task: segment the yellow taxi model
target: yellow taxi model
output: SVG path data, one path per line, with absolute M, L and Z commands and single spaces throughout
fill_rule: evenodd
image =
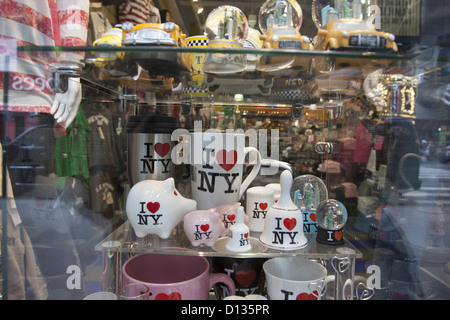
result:
M 122 42 L 123 46 L 147 46 L 170 47 L 187 47 L 186 40 L 186 35 L 183 33 L 178 25 L 172 22 L 166 22 L 161 24 L 151 23 L 140 24 L 135 26 L 131 23 L 127 22 L 122 24 L 123 35 Z M 191 62 L 187 53 L 172 51 L 143 51 L 137 50 L 130 52 L 131 60 L 136 60 L 144 69 L 148 70 L 150 74 L 156 75 L 175 76 L 183 72 L 188 72 L 191 68 Z
M 319 30 L 314 45 L 314 50 L 329 50 L 353 52 L 385 52 L 383 53 L 397 52 L 398 48 L 393 34 L 377 31 L 374 25 L 368 21 L 352 19 L 338 19 L 330 21 Z M 361 63 L 360 59 L 348 59 L 342 58 L 336 59 L 328 57 L 323 57 L 319 58 L 314 58 L 316 70 L 322 73 L 333 71 L 336 66 L 349 66 Z
M 113 47 L 122 47 L 122 41 L 123 33 L 122 29 L 116 27 L 109 30 L 100 38 L 94 41 L 93 46 L 96 47 L 112 48 Z M 124 52 L 114 51 L 101 51 L 99 52 L 94 52 L 94 56 L 96 57 L 95 62 L 95 66 L 100 67 L 105 67 L 109 62 L 113 62 L 117 59 L 124 59 Z
M 298 30 L 294 28 L 283 26 L 278 26 L 269 29 L 265 35 L 260 35 L 260 39 L 264 42 L 262 47 L 269 49 L 290 49 L 309 50 L 313 49 L 309 38 L 305 36 L 302 36 Z
M 339 19 L 327 23 L 323 28 L 318 31 L 315 47 L 316 50 L 339 50 L 389 52 L 397 52 L 398 50 L 394 35 L 392 34 L 376 30 L 375 25 L 365 20 Z
M 267 34 L 260 35 L 260 38 L 263 42 L 262 48 L 267 49 L 282 49 L 305 50 L 314 50 L 310 38 L 301 35 L 297 29 L 285 26 L 279 26 L 268 29 Z M 256 69 L 262 71 L 274 71 L 290 67 L 296 60 L 296 65 L 302 65 L 307 66 L 309 63 L 309 57 L 301 58 L 293 56 L 279 55 L 273 54 L 275 55 L 262 55 L 257 64 Z

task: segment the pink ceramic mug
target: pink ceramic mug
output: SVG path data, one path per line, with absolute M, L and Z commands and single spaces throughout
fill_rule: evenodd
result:
M 235 286 L 233 280 L 225 274 L 219 273 L 210 274 L 210 266 L 206 258 L 199 256 L 159 254 L 140 254 L 129 259 L 124 263 L 122 272 L 123 278 L 123 285 L 139 282 L 145 284 L 149 289 L 150 300 L 207 300 L 211 289 L 216 283 L 223 283 L 229 287 L 231 296 L 235 294 Z

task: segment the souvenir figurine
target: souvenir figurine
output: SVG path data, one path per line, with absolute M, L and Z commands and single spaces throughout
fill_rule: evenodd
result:
M 338 19 L 327 22 L 318 32 L 314 48 L 315 51 L 323 50 L 367 52 L 379 52 L 390 53 L 397 52 L 398 48 L 393 34 L 376 30 L 375 26 L 368 21 L 355 19 Z M 332 72 L 339 68 L 360 67 L 367 64 L 367 59 L 360 59 L 338 58 L 327 56 L 329 57 L 317 57 L 313 59 L 312 66 L 312 71 L 317 74 Z
M 196 209 L 197 205 L 195 200 L 184 198 L 175 187 L 174 178 L 169 178 L 163 181 L 153 180 L 143 180 L 137 183 L 130 189 L 126 203 L 126 211 L 128 219 L 137 237 L 141 238 L 149 234 L 156 234 L 163 239 L 167 239 L 170 235 L 172 231 L 182 220 L 187 213 Z
M 187 214 L 184 218 L 184 231 L 191 244 L 196 247 L 200 245 L 213 246 L 214 242 L 224 233 L 225 227 L 223 222 L 221 219 L 221 214 L 213 208 L 208 210 L 195 210 Z
M 105 33 L 102 37 L 94 41 L 93 44 L 94 47 L 100 47 L 105 48 L 118 47 L 122 46 L 123 29 L 119 28 L 112 28 Z M 94 54 L 96 57 L 95 66 L 100 67 L 105 67 L 109 62 L 113 62 L 117 59 L 123 60 L 124 56 L 124 52 L 116 52 L 102 52 L 101 53 L 95 52 Z
M 281 192 L 279 201 L 270 208 L 267 213 L 264 226 L 264 230 L 260 237 L 260 241 L 267 247 L 283 250 L 294 250 L 302 248 L 306 246 L 308 242 L 303 232 L 303 219 L 301 211 L 293 202 L 290 195 L 293 180 L 291 172 L 288 169 L 282 172 L 280 178 Z
M 236 212 L 236 223 L 232 225 L 229 229 L 230 229 L 230 233 L 226 245 L 226 250 L 234 252 L 245 252 L 251 250 L 250 235 L 250 231 L 248 226 L 244 222 L 244 212 L 242 207 L 239 207 Z
M 229 229 L 232 225 L 236 223 L 236 214 L 237 210 L 241 207 L 241 203 L 239 202 L 234 203 L 236 204 L 225 204 L 217 206 L 215 209 L 220 215 L 225 227 L 224 231 L 223 231 L 221 236 L 224 237 L 229 235 Z M 244 213 L 244 223 L 248 225 L 249 219 L 248 215 Z
M 147 23 L 135 25 L 129 22 L 124 22 L 122 25 L 123 35 L 122 44 L 127 47 L 151 46 L 180 48 L 187 47 L 186 40 L 186 36 L 178 25 L 172 22 L 159 23 Z M 160 76 L 177 77 L 186 75 L 190 72 L 192 65 L 192 61 L 187 53 L 147 51 L 134 51 L 129 53 L 129 61 L 135 61 L 152 76 Z

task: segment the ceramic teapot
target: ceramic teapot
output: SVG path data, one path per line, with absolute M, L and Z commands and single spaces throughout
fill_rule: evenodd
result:
M 197 205 L 195 200 L 184 198 L 175 187 L 174 178 L 169 178 L 163 181 L 153 180 L 144 180 L 137 183 L 130 189 L 126 203 L 126 211 L 128 219 L 137 237 L 141 238 L 149 234 L 155 234 L 163 239 L 167 239 L 170 235 L 172 231 L 183 219 L 187 213 L 196 209 Z
M 293 180 L 291 172 L 288 170 L 284 170 L 280 176 L 280 183 L 281 191 L 279 200 L 267 212 L 263 231 L 260 237 L 260 242 L 268 247 L 283 250 L 293 250 L 302 248 L 307 245 L 307 240 L 303 232 L 303 219 L 302 214 L 298 207 L 294 204 L 290 196 L 290 192 Z

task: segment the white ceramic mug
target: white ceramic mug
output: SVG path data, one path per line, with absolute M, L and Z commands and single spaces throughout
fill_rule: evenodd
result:
M 325 292 L 327 282 L 334 281 L 334 276 L 327 276 L 327 269 L 320 264 L 314 261 L 303 258 L 293 257 L 286 258 L 282 257 L 268 260 L 263 264 L 263 269 L 266 277 L 267 293 L 270 300 L 320 300 Z
M 260 232 L 264 231 L 264 227 L 265 217 L 269 208 L 275 203 L 275 194 L 273 189 L 265 187 L 250 187 L 246 192 L 246 212 L 249 218 L 248 225 L 251 231 Z
M 256 148 L 250 147 L 245 147 L 245 135 L 240 133 L 225 133 L 208 131 L 206 132 L 194 132 L 190 134 L 190 149 L 191 179 L 192 196 L 197 202 L 197 208 L 200 210 L 206 210 L 224 204 L 233 204 L 239 201 L 243 194 L 250 184 L 258 174 L 261 166 L 261 157 L 260 153 Z M 253 169 L 243 181 L 243 171 L 245 158 L 249 153 L 255 157 L 254 164 Z

